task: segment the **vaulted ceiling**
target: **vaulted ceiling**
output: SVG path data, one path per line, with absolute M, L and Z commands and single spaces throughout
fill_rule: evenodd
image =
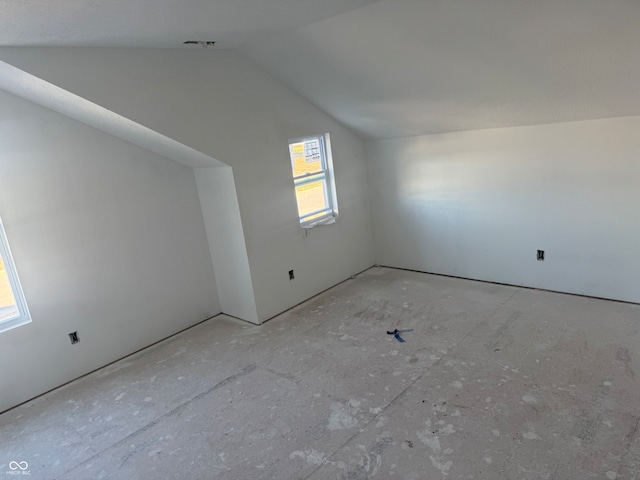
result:
M 392 137 L 496 127 L 525 125 L 640 114 L 640 1 L 621 0 L 384 0 L 357 10 L 278 35 L 246 47 L 243 51 L 313 102 L 347 125 L 370 137 Z
M 67 0 L 0 0 L 0 45 L 117 46 L 179 47 L 184 40 L 216 40 L 219 48 L 235 49 L 258 63 L 322 109 L 366 138 L 383 138 L 485 128 L 526 125 L 640 114 L 640 3 L 636 0 L 184 0 L 93 1 Z

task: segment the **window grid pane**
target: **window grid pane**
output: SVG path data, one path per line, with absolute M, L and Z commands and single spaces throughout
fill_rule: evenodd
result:
M 296 198 L 298 209 L 298 215 L 301 226 L 307 228 L 328 217 L 333 217 L 337 212 L 333 204 L 334 200 L 332 170 L 327 166 L 331 163 L 327 158 L 327 154 L 325 141 L 328 141 L 328 134 L 295 139 L 290 141 L 289 150 Z
M 290 144 L 290 152 L 294 177 L 298 177 L 302 175 L 324 171 L 326 167 L 324 164 L 323 152 L 321 138 L 311 138 L 300 142 Z

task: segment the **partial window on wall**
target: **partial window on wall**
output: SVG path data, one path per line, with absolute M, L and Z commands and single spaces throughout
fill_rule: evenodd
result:
M 300 225 L 304 228 L 309 228 L 316 225 L 333 223 L 338 213 L 329 134 L 321 135 L 289 140 L 289 147 Z
M 5 331 L 30 322 L 31 320 L 12 256 L 1 219 L 0 220 L 0 332 Z

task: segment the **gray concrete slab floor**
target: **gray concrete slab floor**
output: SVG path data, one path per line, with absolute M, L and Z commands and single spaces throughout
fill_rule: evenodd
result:
M 257 327 L 220 316 L 0 415 L 0 477 L 11 478 L 10 462 L 28 462 L 32 479 L 354 479 L 627 479 L 640 479 L 640 388 L 635 370 L 640 361 L 640 306 L 384 268 L 374 268 Z M 395 329 L 409 329 L 402 344 L 385 332 Z

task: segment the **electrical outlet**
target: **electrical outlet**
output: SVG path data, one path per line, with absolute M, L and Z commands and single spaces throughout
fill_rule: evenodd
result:
M 294 274 L 294 270 L 291 270 L 287 273 L 289 273 L 289 280 L 293 280 L 295 278 Z
M 78 332 L 76 331 L 68 334 L 72 345 L 75 344 L 79 343 L 80 339 L 79 341 Z
M 544 250 L 537 250 L 537 260 L 540 261 L 544 261 L 545 254 Z

